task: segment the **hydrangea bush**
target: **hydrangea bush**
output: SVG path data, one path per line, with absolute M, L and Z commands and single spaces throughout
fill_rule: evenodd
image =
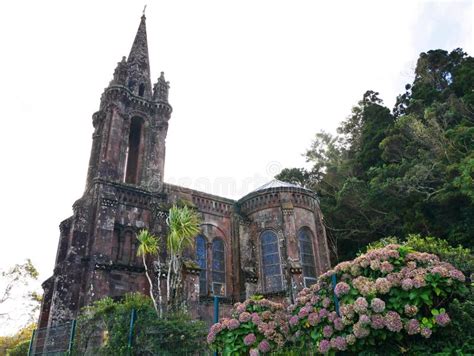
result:
M 255 297 L 244 302 L 235 304 L 231 314 L 231 318 L 224 318 L 212 326 L 208 335 L 207 340 L 212 349 L 220 351 L 225 355 L 232 354 L 249 354 L 253 356 L 274 351 L 283 346 L 287 339 L 289 330 L 285 308 L 282 304 L 273 302 L 259 297 Z
M 465 290 L 465 275 L 450 264 L 439 260 L 436 255 L 414 251 L 411 247 L 391 244 L 381 248 L 371 250 L 351 261 L 343 262 L 319 277 L 317 283 L 299 293 L 294 304 L 288 306 L 286 316 L 282 305 L 265 300 L 250 300 L 236 304 L 231 319 L 224 319 L 211 327 L 208 337 L 208 343 L 225 354 L 234 352 L 255 355 L 281 349 L 285 344 L 304 351 L 333 354 L 339 351 L 362 351 L 383 345 L 385 351 L 390 343 L 402 347 L 416 338 L 430 338 L 433 332 L 451 322 L 450 317 L 444 308 L 454 295 Z
M 450 323 L 450 318 L 443 307 L 452 294 L 463 290 L 465 278 L 463 274 L 449 263 L 441 262 L 437 256 L 431 254 L 416 252 L 409 247 L 392 244 L 383 248 L 371 250 L 353 260 L 340 263 L 333 269 L 320 276 L 317 283 L 299 293 L 295 303 L 288 308 L 291 314 L 289 321 L 294 344 L 301 346 L 314 345 L 320 353 L 328 353 L 338 351 L 358 351 L 385 343 L 389 340 L 399 342 L 415 335 L 419 337 L 429 338 L 435 330 Z M 334 288 L 331 280 L 335 274 L 337 283 Z M 336 297 L 339 304 L 339 311 L 336 307 Z

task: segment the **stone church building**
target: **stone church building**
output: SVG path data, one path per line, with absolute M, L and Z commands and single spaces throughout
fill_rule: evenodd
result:
M 201 232 L 195 239 L 194 247 L 185 255 L 190 259 L 184 271 L 186 297 L 195 316 L 208 320 L 211 316 L 209 301 L 211 296 L 217 295 L 230 304 L 257 293 L 276 298 L 290 298 L 305 285 L 309 285 L 330 266 L 328 246 L 317 197 L 313 192 L 299 186 L 274 180 L 236 201 L 163 182 L 167 131 L 172 109 L 168 101 L 169 85 L 162 72 L 155 85 L 151 83 L 145 19 L 143 15 L 128 58 L 123 57 L 115 69 L 112 80 L 102 94 L 99 110 L 91 116 L 94 129 L 86 185 L 83 196 L 74 203 L 72 216 L 61 222 L 59 242 L 53 275 L 43 283 L 44 295 L 38 327 L 50 326 L 76 317 L 82 307 L 106 296 L 118 298 L 130 292 L 148 293 L 148 286 L 141 258 L 136 257 L 137 245 L 136 233 L 144 227 L 160 238 L 166 236 L 166 218 L 169 207 L 176 202 L 187 202 L 199 212 L 202 221 Z

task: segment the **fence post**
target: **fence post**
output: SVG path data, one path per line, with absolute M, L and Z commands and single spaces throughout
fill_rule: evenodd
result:
M 217 296 L 214 296 L 214 323 L 218 323 L 219 317 L 219 301 Z
M 34 329 L 30 340 L 28 352 L 28 356 L 31 356 L 32 354 L 32 353 L 34 342 L 35 337 L 37 329 Z
M 131 351 L 133 340 L 133 332 L 134 326 L 136 319 L 136 310 L 134 309 L 132 309 L 131 314 L 130 324 L 129 328 L 128 343 L 128 347 L 130 351 Z
M 335 288 L 337 283 L 336 276 L 336 274 L 333 274 L 331 277 L 332 281 L 333 293 L 334 300 L 337 316 L 340 316 L 339 307 L 339 301 L 337 296 L 335 292 Z
M 218 296 L 215 295 L 214 298 L 214 323 L 218 323 L 219 319 L 219 300 Z M 216 350 L 213 354 L 215 356 L 219 355 L 218 354 Z
M 72 320 L 70 336 L 69 341 L 68 351 L 68 355 L 70 355 L 71 354 L 74 342 L 75 333 L 76 327 L 76 319 Z

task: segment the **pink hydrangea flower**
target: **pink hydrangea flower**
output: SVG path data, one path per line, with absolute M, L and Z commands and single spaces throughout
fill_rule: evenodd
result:
M 320 341 L 318 349 L 320 353 L 324 354 L 328 352 L 330 350 L 331 346 L 330 341 L 325 339 L 324 339 Z
M 371 317 L 371 326 L 372 328 L 377 330 L 379 329 L 383 329 L 385 326 L 385 320 L 383 316 L 379 314 L 373 314 Z
M 362 324 L 358 322 L 353 325 L 353 332 L 355 337 L 359 339 L 367 337 L 370 333 L 370 330 L 362 325 Z
M 308 321 L 311 326 L 314 326 L 318 324 L 320 320 L 319 314 L 317 313 L 310 313 L 308 317 Z
M 418 308 L 414 305 L 408 305 L 408 304 L 404 306 L 404 311 L 407 316 L 413 316 L 417 314 L 418 310 Z
M 377 298 L 373 298 L 371 302 L 371 309 L 376 313 L 382 313 L 385 309 L 385 302 L 381 299 Z
M 346 339 L 342 336 L 338 336 L 336 337 L 331 339 L 330 342 L 332 348 L 340 351 L 344 351 L 347 350 L 347 344 Z
M 323 332 L 323 336 L 327 338 L 331 337 L 333 333 L 333 329 L 330 325 L 326 325 L 325 327 L 324 325 Z
M 418 320 L 414 319 L 411 319 L 405 323 L 405 329 L 409 335 L 414 335 L 420 332 L 420 324 Z
M 362 314 L 361 316 L 360 314 L 359 321 L 357 321 L 363 325 L 369 325 L 371 322 L 371 320 L 369 316 L 364 314 Z
M 252 321 L 255 325 L 259 325 L 261 322 L 260 316 L 256 313 L 254 313 L 256 312 L 252 313 Z
M 207 336 L 207 342 L 208 344 L 212 344 L 215 340 L 216 334 L 211 331 Z
M 298 316 L 294 315 L 296 316 L 292 316 L 289 321 L 289 324 L 292 326 L 296 326 L 294 325 L 298 324 L 299 320 Z
M 230 319 L 227 324 L 227 328 L 230 330 L 232 330 L 236 329 L 240 326 L 240 322 L 236 319 Z
M 400 331 L 403 327 L 400 315 L 397 312 L 393 311 L 389 311 L 385 316 L 385 325 L 387 329 L 393 332 L 400 332 Z
M 327 317 L 328 313 L 329 314 L 327 310 L 323 308 L 324 309 L 320 309 L 319 312 L 319 316 L 321 319 L 325 317 Z
M 376 279 L 375 283 L 375 287 L 378 293 L 381 294 L 386 294 L 389 292 L 392 285 L 392 284 L 388 279 L 388 275 L 387 278 L 382 278 L 384 277 L 378 278 Z
M 334 329 L 340 331 L 342 331 L 344 328 L 344 324 L 341 318 L 339 318 L 339 317 L 335 319 L 333 323 L 334 325 Z
M 379 270 L 380 268 L 380 261 L 378 260 L 372 260 L 370 263 L 370 268 L 375 271 Z
M 380 271 L 383 273 L 389 273 L 393 271 L 394 267 L 390 262 L 386 261 L 385 261 L 381 263 L 380 267 Z
M 266 353 L 270 351 L 271 349 L 269 342 L 265 339 L 259 343 L 258 348 L 261 352 Z
M 250 313 L 246 312 L 242 312 L 239 316 L 239 321 L 243 323 L 246 322 L 250 321 L 252 317 Z
M 352 304 L 344 304 L 340 306 L 340 314 L 350 319 L 354 317 L 354 308 Z
M 358 313 L 359 314 L 363 314 L 367 312 L 368 304 L 367 300 L 363 297 L 358 297 L 354 303 L 354 311 Z
M 245 311 L 246 311 L 246 305 L 242 303 L 237 303 L 236 306 L 236 312 L 240 314 L 241 313 Z
M 244 344 L 247 346 L 249 346 L 256 342 L 256 338 L 255 334 L 252 333 L 247 335 L 244 338 Z
M 258 349 L 254 348 L 250 350 L 249 353 L 250 356 L 259 356 L 260 353 L 259 353 Z
M 432 330 L 429 328 L 424 327 L 424 328 L 421 329 L 420 334 L 424 337 L 429 339 L 432 334 Z
M 344 282 L 339 282 L 335 287 L 334 291 L 336 295 L 336 296 L 340 297 L 349 293 L 350 289 L 350 285 Z
M 435 320 L 438 325 L 442 326 L 446 326 L 451 320 L 448 314 L 446 313 L 440 313 L 440 314 L 435 316 Z
M 348 334 L 345 338 L 348 345 L 354 345 L 356 342 L 357 341 L 355 335 L 353 334 Z
M 407 291 L 412 289 L 414 285 L 413 282 L 413 280 L 409 278 L 405 278 L 407 279 L 403 279 L 401 285 L 403 290 Z
M 465 282 L 466 278 L 462 272 L 458 270 L 455 269 L 451 269 L 449 272 L 449 276 L 452 278 L 457 280 L 461 282 Z

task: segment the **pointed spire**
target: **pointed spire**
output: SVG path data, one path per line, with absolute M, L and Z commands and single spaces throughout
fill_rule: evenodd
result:
M 147 98 L 151 98 L 151 90 L 150 69 L 146 28 L 146 19 L 145 15 L 142 15 L 140 24 L 133 43 L 127 62 L 129 70 L 129 81 L 128 86 L 134 93 Z
M 164 73 L 165 72 L 161 72 L 161 74 L 157 82 L 154 86 L 153 100 L 168 103 L 169 82 L 165 80 Z

